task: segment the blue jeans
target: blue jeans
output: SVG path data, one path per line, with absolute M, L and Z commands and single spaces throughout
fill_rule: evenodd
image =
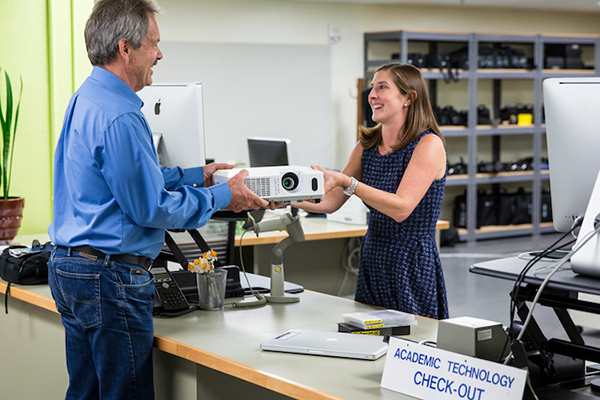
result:
M 102 259 L 94 260 L 78 256 L 78 251 L 57 247 L 52 253 L 49 263 L 49 283 L 57 308 L 61 314 L 66 336 L 66 357 L 70 384 L 66 395 L 67 399 L 132 399 L 146 400 L 154 398 L 152 359 L 153 335 L 153 321 L 152 317 L 154 288 L 154 279 L 151 273 L 136 265 Z

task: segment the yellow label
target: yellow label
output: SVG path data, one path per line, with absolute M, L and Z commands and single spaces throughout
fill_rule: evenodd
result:
M 372 331 L 360 331 L 352 332 L 352 334 L 356 334 L 371 335 L 375 335 L 379 336 L 380 335 L 380 331 L 378 330 L 374 330 Z
M 368 320 L 363 322 L 364 325 L 374 324 L 377 323 L 381 323 L 382 321 L 381 319 L 377 319 L 375 320 Z
M 363 327 L 366 329 L 376 329 L 385 327 L 385 324 L 376 324 L 374 325 L 370 325 Z

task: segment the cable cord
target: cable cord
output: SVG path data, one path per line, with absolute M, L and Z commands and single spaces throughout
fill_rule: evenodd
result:
M 533 316 L 534 309 L 538 303 L 542 293 L 552 277 L 566 262 L 568 262 L 572 255 L 579 251 L 587 242 L 600 232 L 600 226 L 593 231 L 589 233 L 582 239 L 581 243 L 576 244 L 570 252 L 560 260 L 557 264 L 544 280 L 538 289 L 536 295 L 531 303 L 530 309 L 516 340 L 520 341 L 524 335 Z M 509 362 L 512 351 L 505 361 L 505 365 Z
M 360 239 L 356 238 L 351 238 L 346 244 L 344 248 L 344 253 L 342 256 L 342 267 L 344 268 L 345 272 L 336 292 L 336 296 L 341 296 L 344 287 L 348 278 L 349 274 L 358 275 L 358 268 L 353 267 L 353 259 L 359 259 L 360 255 Z M 355 241 L 358 245 L 353 248 L 352 249 L 352 245 Z
M 571 245 L 574 241 L 570 241 L 559 246 L 558 245 L 578 227 L 581 222 L 576 221 L 573 225 L 570 231 L 567 232 L 546 249 L 540 252 L 530 260 L 528 262 L 519 274 L 513 285 L 513 288 L 511 292 L 509 316 L 509 327 L 506 341 L 498 358 L 499 363 L 502 359 L 503 355 L 509 345 L 514 339 L 514 335 L 512 327 L 512 324 L 515 319 L 516 308 L 519 290 L 527 273 L 535 264 L 551 252 L 558 249 L 562 249 L 563 247 Z M 512 354 L 512 350 L 503 362 L 507 364 L 510 360 Z
M 536 393 L 535 393 L 531 380 L 529 372 L 526 376 L 526 381 L 529 389 L 534 397 L 535 400 L 539 400 L 539 399 Z
M 176 317 L 184 315 L 194 311 L 200 309 L 200 304 L 198 303 L 192 303 L 191 305 L 190 303 L 188 309 L 183 310 L 178 312 L 171 312 L 159 311 L 157 315 L 157 316 L 162 317 Z
M 352 238 L 347 244 L 345 248 L 345 252 L 348 255 L 342 260 L 344 261 L 343 265 L 345 270 L 355 275 L 358 275 L 359 267 L 353 267 L 353 263 L 352 261 L 356 256 L 357 260 L 360 256 L 360 238 Z M 351 249 L 350 249 L 352 242 L 356 242 L 357 246 Z
M 243 248 L 242 243 L 244 235 L 249 231 L 244 229 L 240 237 L 239 251 L 240 265 L 242 269 L 242 272 L 246 280 L 249 289 L 252 294 L 258 300 L 254 301 L 241 301 L 232 303 L 233 308 L 249 307 L 260 306 L 266 304 L 267 300 L 263 295 L 255 291 L 250 283 L 249 279 L 247 275 L 244 263 L 242 248 Z M 254 223 L 254 219 L 249 215 Z
M 561 245 L 556 247 L 559 243 L 569 235 L 570 235 L 572 231 L 569 231 L 556 241 L 549 247 L 532 258 L 521 271 L 514 284 L 511 299 L 510 321 L 513 321 L 514 319 L 516 307 L 516 300 L 518 297 L 518 293 L 521 286 L 526 276 L 526 275 L 535 264 L 543 259 L 548 254 L 555 250 L 561 249 L 565 247 L 575 243 L 575 241 L 570 241 Z M 558 262 L 559 260 L 555 261 Z
M 554 250 L 561 249 L 574 243 L 574 241 L 570 241 L 559 246 L 557 245 L 573 232 L 579 225 L 574 224 L 570 231 L 566 232 L 562 237 L 557 240 L 546 249 L 535 256 L 527 263 L 518 276 L 513 285 L 513 289 L 511 292 L 511 298 L 509 316 L 510 314 L 510 322 L 514 321 L 519 290 L 524 280 L 526 275 L 533 266 Z M 512 328 L 509 331 L 509 335 L 512 339 Z
M 549 282 L 552 276 L 557 272 L 560 267 L 566 263 L 570 259 L 572 255 L 579 251 L 584 245 L 596 235 L 600 232 L 600 226 L 592 232 L 585 236 L 582 241 L 578 244 L 564 257 L 560 261 L 557 265 L 549 274 L 545 279 L 538 289 L 535 297 L 531 304 L 531 307 L 527 317 L 523 325 L 523 328 L 519 334 L 516 340 L 521 340 L 533 315 L 533 311 L 539 300 L 543 291 Z

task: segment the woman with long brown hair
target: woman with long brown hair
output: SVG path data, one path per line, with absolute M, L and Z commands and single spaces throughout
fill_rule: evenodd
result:
M 362 302 L 438 319 L 449 318 L 444 279 L 435 239 L 435 227 L 440 212 L 446 180 L 446 154 L 444 140 L 437 124 L 431 107 L 425 82 L 418 68 L 407 64 L 388 64 L 379 68 L 375 73 L 368 99 L 377 125 L 371 128 L 359 127 L 359 140 L 351 154 L 347 164 L 341 172 L 330 171 L 317 166 L 325 175 L 325 196 L 320 203 L 299 203 L 293 205 L 311 212 L 333 212 L 340 208 L 350 196 L 357 195 L 370 209 L 368 228 L 361 249 L 360 265 L 355 300 Z

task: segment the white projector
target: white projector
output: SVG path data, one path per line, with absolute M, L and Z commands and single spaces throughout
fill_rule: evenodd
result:
M 260 197 L 271 202 L 290 203 L 313 199 L 321 199 L 324 195 L 323 173 L 308 167 L 298 166 L 274 166 L 272 167 L 262 167 L 244 168 L 249 172 L 244 181 L 246 186 Z M 238 174 L 242 169 L 229 169 L 217 170 L 213 175 L 213 182 L 217 184 L 225 182 L 229 179 Z

